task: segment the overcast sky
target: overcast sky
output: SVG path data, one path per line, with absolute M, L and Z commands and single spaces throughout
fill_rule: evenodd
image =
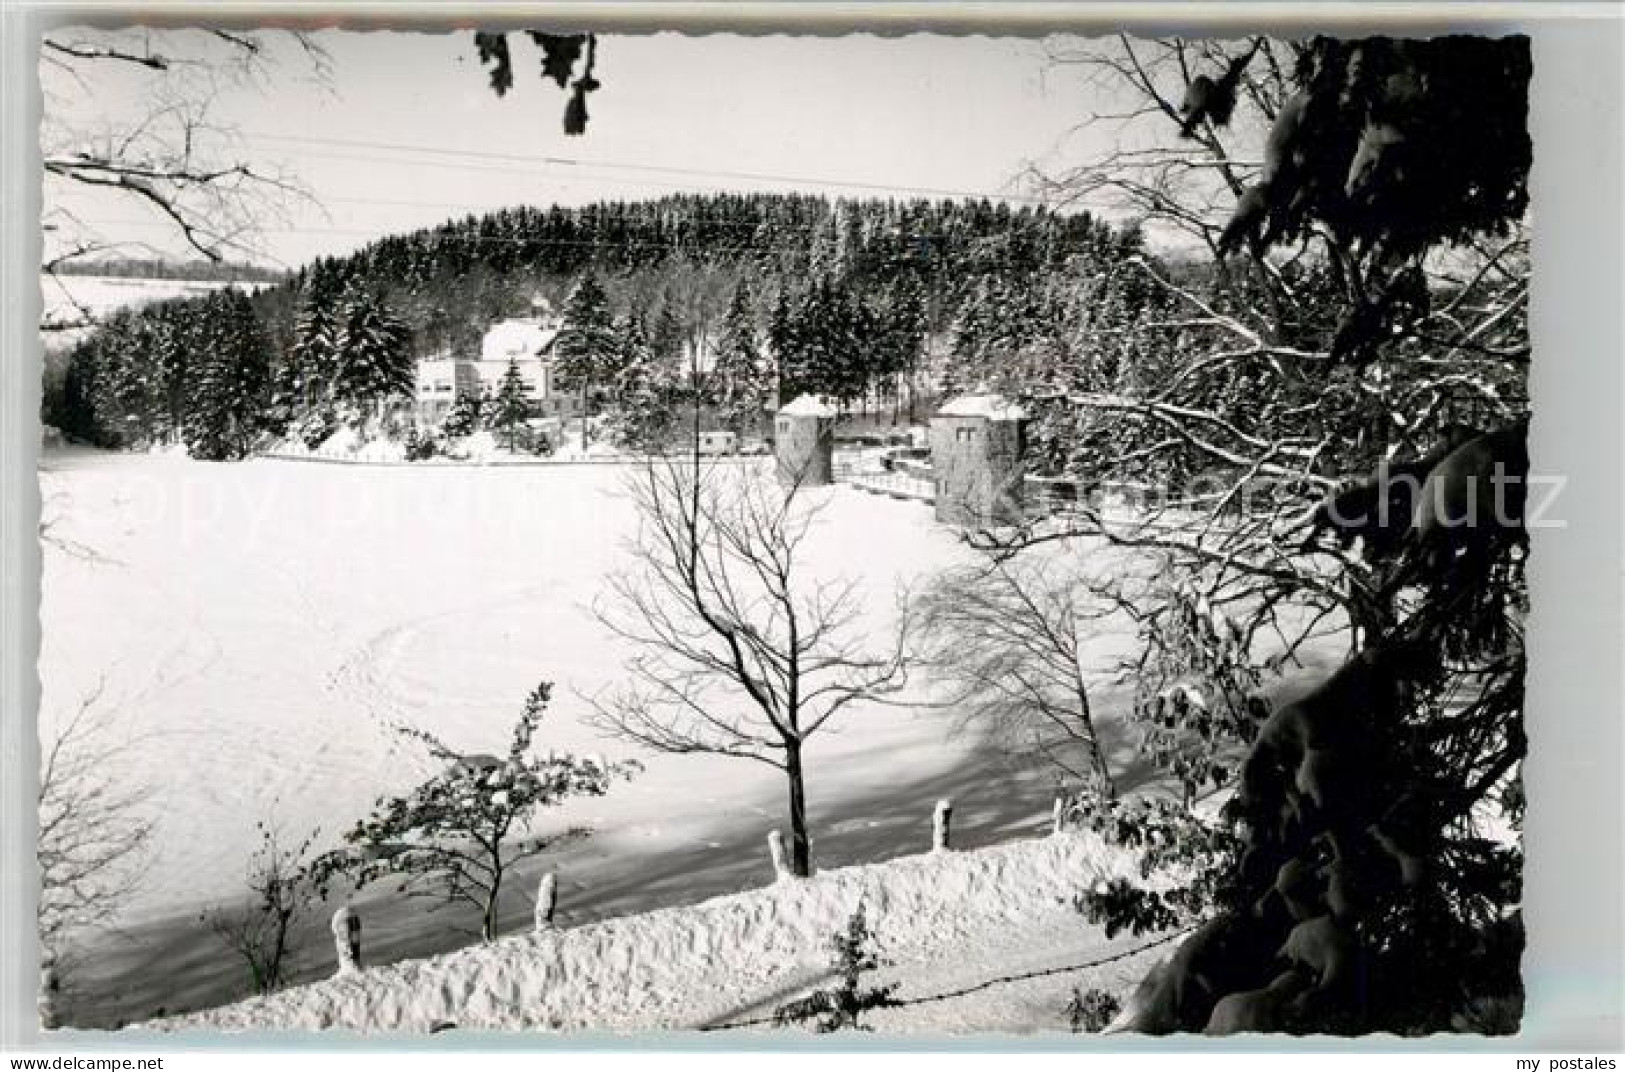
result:
M 514 35 L 515 89 L 501 100 L 490 91 L 468 32 L 435 34 L 327 32 L 316 36 L 332 60 L 328 85 L 314 83 L 286 41 L 278 43 L 286 59 L 260 88 L 229 87 L 217 99 L 219 116 L 237 128 L 250 159 L 286 164 L 321 205 L 295 205 L 291 219 L 268 230 L 265 246 L 272 259 L 290 265 L 354 248 L 372 238 L 507 204 L 576 204 L 601 198 L 639 199 L 670 191 L 795 189 L 852 196 L 1019 195 L 1027 191 L 1016 180 L 1028 160 L 1051 157 L 1092 106 L 1108 110 L 1110 102 L 1090 101 L 1073 74 L 1047 70 L 1041 46 L 1030 39 L 977 37 L 611 36 L 600 38 L 597 74 L 604 87 L 590 98 L 592 121 L 584 137 L 564 137 L 559 123 L 566 95 L 539 77 L 539 57 L 522 35 Z M 96 196 L 75 202 L 79 213 L 127 237 L 153 241 L 165 232 L 163 221 L 134 203 Z M 75 94 L 73 108 L 113 109 L 118 93 Z M 1065 155 L 1088 154 L 1105 131 L 1071 137 Z

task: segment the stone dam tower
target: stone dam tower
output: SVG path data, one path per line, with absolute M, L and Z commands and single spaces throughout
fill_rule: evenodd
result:
M 930 421 L 930 448 L 935 481 L 935 514 L 938 521 L 957 526 L 1001 526 L 1019 523 L 1023 516 L 1025 412 L 1001 396 L 990 394 L 972 394 L 949 401 Z
M 833 457 L 834 429 L 837 412 L 833 407 L 815 396 L 804 394 L 779 410 L 775 418 L 775 452 L 779 482 L 786 487 L 823 486 L 833 483 Z

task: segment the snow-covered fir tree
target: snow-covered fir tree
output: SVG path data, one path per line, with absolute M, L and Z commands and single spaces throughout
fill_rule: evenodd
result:
M 489 419 L 490 426 L 501 435 L 504 443 L 510 451 L 516 450 L 531 413 L 531 408 L 524 381 L 516 360 L 510 359 L 493 402 Z
M 891 379 L 886 391 L 897 404 L 907 395 L 911 424 L 914 416 L 914 396 L 917 389 L 921 362 L 925 348 L 928 323 L 924 286 L 916 273 L 901 274 L 891 289 L 885 327 L 885 345 L 886 359 L 881 374 Z
M 195 328 L 195 318 L 186 316 L 182 307 L 175 306 L 164 310 L 154 317 L 151 350 L 152 361 L 156 368 L 160 399 L 159 435 L 168 442 L 180 439 L 185 417 L 187 392 L 189 388 L 192 353 L 190 334 Z
M 392 395 L 410 395 L 414 386 L 414 366 L 409 328 L 388 309 L 379 297 L 359 288 L 350 288 L 343 302 L 336 341 L 337 359 L 336 395 L 339 400 L 373 407 Z
M 148 441 L 156 411 L 155 370 L 146 356 L 150 350 L 150 320 L 128 314 L 121 314 L 110 323 L 116 325 L 100 349 L 102 368 L 96 382 L 95 406 L 98 414 L 111 429 L 120 445 L 138 446 Z
M 741 282 L 735 292 L 723 324 L 721 337 L 711 375 L 719 421 L 740 436 L 752 430 L 759 421 L 763 410 L 769 405 L 774 387 L 773 370 L 760 345 L 748 282 Z
M 579 391 L 581 404 L 582 444 L 587 442 L 587 421 L 593 390 L 603 384 L 607 372 L 615 360 L 619 345 L 606 293 L 593 275 L 587 273 L 567 300 L 564 313 L 565 325 L 554 344 L 558 357 L 555 367 L 555 374 L 562 389 Z
M 446 436 L 457 437 L 468 436 L 480 430 L 484 425 L 485 414 L 483 396 L 470 393 L 459 394 L 442 420 L 440 429 Z
M 781 286 L 770 317 L 767 339 L 772 353 L 778 389 L 777 403 L 787 403 L 808 389 L 808 375 L 802 355 L 794 311 L 793 297 L 788 286 Z
M 676 308 L 669 301 L 660 309 L 648 331 L 648 348 L 656 364 L 673 374 L 687 373 L 685 347 L 688 341 L 688 333 L 682 318 Z
M 314 272 L 300 304 L 293 335 L 293 343 L 286 360 L 278 370 L 274 406 L 291 418 L 331 399 L 339 365 L 339 325 L 336 317 L 338 296 L 323 275 Z
M 310 409 L 329 394 L 337 361 L 336 332 L 331 312 L 320 307 L 307 305 L 301 311 L 295 329 L 294 344 L 279 371 L 276 395 L 278 404 L 286 406 L 293 413 Z
M 196 351 L 202 360 L 193 370 L 182 433 L 192 457 L 217 460 L 245 457 L 262 427 L 270 381 L 269 347 L 247 296 L 232 286 L 210 296 L 203 306 L 205 314 L 200 327 L 204 342 Z
M 884 352 L 880 317 L 849 283 L 837 276 L 823 277 L 796 300 L 775 310 L 772 330 L 782 372 L 787 371 L 793 391 L 780 391 L 792 397 L 803 392 L 821 394 L 849 406 L 865 398 L 879 371 L 875 359 Z
M 619 369 L 613 388 L 614 409 L 611 416 L 609 434 L 616 446 L 640 452 L 654 452 L 662 447 L 669 436 L 672 419 L 669 400 L 641 318 L 630 314 L 619 328 L 620 342 Z

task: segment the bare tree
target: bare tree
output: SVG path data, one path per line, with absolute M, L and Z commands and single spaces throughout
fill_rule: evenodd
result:
M 999 558 L 942 572 L 923 593 L 918 608 L 923 654 L 934 675 L 951 690 L 947 706 L 961 711 L 965 723 L 992 730 L 995 739 L 1015 755 L 1042 760 L 1107 797 L 1114 797 L 1118 789 L 1100 737 L 1091 691 L 1095 678 L 1087 645 L 1119 608 L 1095 595 L 1095 583 L 1073 562 L 1056 556 L 1040 562 L 1026 557 Z
M 1494 426 L 1527 410 L 1529 245 L 1521 220 L 1508 223 L 1504 234 L 1472 234 L 1450 251 L 1431 249 L 1399 257 L 1392 246 L 1354 238 L 1314 217 L 1266 242 L 1241 243 L 1248 257 L 1219 258 L 1234 207 L 1267 170 L 1270 127 L 1293 96 L 1308 43 L 1124 38 L 1051 41 L 1047 47 L 1055 72 L 1078 75 L 1110 109 L 1087 117 L 1081 126 L 1111 131 L 1114 148 L 1075 166 L 1031 171 L 1034 184 L 1059 202 L 1101 205 L 1171 246 L 1208 251 L 1221 260 L 1211 277 L 1144 255 L 1113 269 L 1120 285 L 1144 288 L 1158 299 L 1158 312 L 1128 326 L 1086 324 L 1083 330 L 1133 353 L 1137 374 L 1102 383 L 1075 354 L 1058 353 L 1043 377 L 1013 390 L 1037 409 L 1062 413 L 1083 439 L 1120 448 L 1093 454 L 1091 480 L 1160 482 L 1168 491 L 1127 504 L 1106 502 L 1040 522 L 1015 538 L 984 533 L 983 543 L 1006 547 L 1090 535 L 1126 548 L 1167 554 L 1211 606 L 1240 623 L 1246 649 L 1260 636 L 1274 638 L 1284 659 L 1331 626 L 1353 623 L 1355 636 L 1376 634 L 1394 620 L 1386 570 L 1369 555 L 1314 540 L 1312 513 L 1330 494 L 1384 459 L 1415 458 L 1436 448 L 1451 425 Z M 1179 138 L 1192 85 L 1243 57 L 1236 112 L 1225 128 L 1202 122 Z M 1418 301 L 1401 302 L 1397 291 L 1415 288 Z M 1375 375 L 1373 352 L 1379 346 L 1384 359 Z
M 74 298 L 71 282 L 56 270 L 73 261 L 116 252 L 158 254 L 179 246 L 210 261 L 263 254 L 261 240 L 266 224 L 285 219 L 290 205 L 309 196 L 293 175 L 269 161 L 253 159 L 237 130 L 221 118 L 220 98 L 229 91 L 262 90 L 291 64 L 307 68 L 306 76 L 325 83 L 328 60 L 322 49 L 306 34 L 241 32 L 223 30 L 65 27 L 48 32 L 41 41 L 40 74 L 44 97 L 40 141 L 45 180 L 43 226 L 47 239 L 46 271 L 87 322 L 90 312 Z M 144 243 L 115 236 L 125 226 L 84 210 L 119 205 L 147 216 L 165 237 Z M 47 328 L 80 327 L 78 322 L 52 322 Z
M 291 937 L 298 921 L 316 900 L 316 891 L 309 872 L 310 852 L 317 835 L 314 831 L 291 847 L 284 843 L 275 825 L 256 823 L 261 843 L 249 861 L 247 879 L 248 903 L 234 908 L 218 908 L 205 912 L 200 919 L 246 965 L 255 991 L 263 994 L 279 989 L 286 981 L 291 952 Z
M 629 546 L 637 566 L 610 579 L 611 598 L 594 605 L 599 620 L 638 650 L 627 665 L 633 684 L 593 700 L 599 725 L 617 735 L 664 753 L 721 755 L 760 762 L 782 771 L 787 780 L 792 872 L 805 877 L 812 867 L 806 813 L 806 742 L 854 704 L 893 694 L 906 683 L 907 611 L 893 637 L 871 650 L 866 644 L 858 580 L 809 576 L 806 541 L 819 510 L 804 488 L 779 489 L 765 469 L 699 465 L 697 459 L 652 462 L 631 479 L 629 492 L 640 514 L 639 532 Z
M 118 735 L 114 709 L 106 705 L 104 685 L 100 683 L 83 698 L 43 748 L 38 799 L 38 835 L 36 853 L 40 871 L 39 934 L 44 957 L 63 973 L 73 944 L 89 932 L 113 928 L 126 901 L 144 879 L 153 838 L 154 824 L 144 813 L 150 793 L 146 786 L 118 778 L 116 758 L 129 741 Z
M 1228 199 L 1243 192 L 1246 178 L 1260 167 L 1265 130 L 1290 94 L 1289 75 L 1298 55 L 1296 44 L 1260 38 L 1248 43 L 1174 38 L 1139 39 L 1120 34 L 1114 39 L 1049 38 L 1043 47 L 1050 68 L 1061 77 L 1074 76 L 1104 108 L 1085 117 L 1079 129 L 1111 130 L 1111 149 L 1079 165 L 1028 169 L 1026 179 L 1035 189 L 1063 204 L 1088 205 L 1147 227 L 1155 237 L 1198 244 L 1216 252 Z M 1191 136 L 1170 144 L 1165 131 L 1183 127 L 1181 104 L 1193 81 L 1247 52 L 1256 43 L 1258 49 L 1240 77 L 1237 94 L 1253 107 L 1238 109 L 1226 135 L 1207 123 L 1190 129 Z

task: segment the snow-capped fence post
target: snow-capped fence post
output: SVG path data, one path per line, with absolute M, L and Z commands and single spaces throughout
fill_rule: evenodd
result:
M 359 915 L 346 905 L 339 908 L 332 917 L 331 926 L 338 963 L 338 975 L 353 974 L 361 969 L 361 921 Z
M 785 849 L 782 833 L 775 829 L 768 833 L 768 844 L 775 875 L 777 880 L 785 880 L 792 877 L 791 872 L 786 862 Z
M 538 933 L 549 931 L 555 927 L 553 918 L 557 897 L 557 882 L 555 873 L 549 872 L 543 875 L 538 885 L 534 910 L 534 931 Z
M 1065 824 L 1065 797 L 1057 796 L 1054 801 L 1052 809 L 1052 823 L 1051 836 L 1058 836 L 1064 832 Z
M 934 852 L 941 852 L 950 850 L 950 840 L 952 809 L 952 801 L 947 799 L 937 801 L 933 815 L 933 843 L 932 848 Z
M 40 977 L 40 987 L 38 997 L 38 1012 L 41 1029 L 54 1030 L 61 1027 L 61 1019 L 58 1001 L 60 990 L 60 980 L 53 961 L 49 958 L 41 962 Z

